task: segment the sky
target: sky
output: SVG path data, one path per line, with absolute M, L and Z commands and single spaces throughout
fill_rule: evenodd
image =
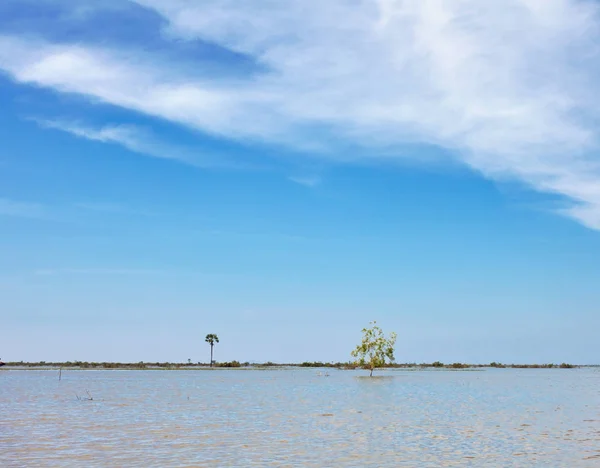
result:
M 0 5 L 0 357 L 5 361 L 208 361 L 210 350 L 203 337 L 210 332 L 220 336 L 214 359 L 264 362 L 346 361 L 370 320 L 397 334 L 397 362 L 600 363 L 600 286 L 600 92 L 600 3 L 590 0 L 329 0 L 252 1 L 212 0 L 5 0 Z

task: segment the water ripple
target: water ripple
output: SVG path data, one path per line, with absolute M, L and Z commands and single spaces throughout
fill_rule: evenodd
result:
M 591 369 L 557 370 L 498 369 L 479 372 L 390 371 L 377 378 L 364 378 L 359 371 L 329 371 L 329 378 L 319 377 L 314 369 L 291 369 L 283 371 L 222 370 L 208 371 L 63 371 L 61 382 L 54 371 L 0 370 L 0 389 L 3 406 L 0 421 L 0 467 L 159 466 L 377 466 L 381 467 L 498 466 L 548 466 L 591 467 L 600 465 L 600 373 Z

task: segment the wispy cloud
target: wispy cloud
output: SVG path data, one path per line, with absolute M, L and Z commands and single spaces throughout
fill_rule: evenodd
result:
M 596 81 L 599 70 L 600 21 L 597 3 L 578 0 L 513 0 L 493 1 L 395 0 L 252 2 L 197 0 L 135 0 L 137 4 L 154 10 L 164 18 L 166 36 L 209 42 L 251 58 L 264 72 L 244 80 L 190 73 L 189 64 L 165 63 L 132 50 L 112 50 L 82 45 L 51 44 L 15 37 L 0 37 L 0 67 L 17 81 L 82 95 L 224 137 L 284 144 L 296 149 L 311 147 L 323 149 L 321 156 L 343 158 L 335 151 L 339 144 L 362 146 L 364 158 L 377 158 L 383 148 L 389 160 L 390 149 L 412 143 L 424 143 L 448 150 L 448 157 L 455 158 L 489 178 L 519 180 L 540 191 L 562 195 L 571 203 L 563 212 L 590 227 L 600 229 L 600 132 L 597 125 L 600 102 Z M 119 143 L 150 155 L 128 128 L 109 127 L 92 132 L 78 129 L 83 137 Z
M 210 154 L 202 151 L 166 143 L 156 138 L 149 130 L 133 125 L 106 125 L 99 128 L 84 125 L 78 122 L 46 119 L 32 119 L 44 128 L 54 129 L 70 133 L 78 137 L 101 142 L 121 145 L 133 152 L 163 159 L 169 159 L 200 167 L 232 166 L 224 157 L 217 158 Z
M 116 214 L 130 215 L 151 216 L 155 215 L 155 213 L 151 211 L 132 208 L 121 203 L 107 202 L 81 202 L 73 204 L 77 208 L 98 212 Z
M 34 271 L 34 275 L 39 276 L 75 275 L 106 275 L 110 276 L 119 275 L 133 276 L 142 275 L 154 275 L 164 273 L 163 271 L 159 270 L 138 269 L 118 268 L 58 268 L 56 269 L 39 269 Z
M 314 187 L 318 186 L 321 182 L 321 178 L 317 176 L 290 176 L 288 179 L 293 182 L 308 187 Z
M 31 218 L 45 218 L 47 214 L 43 206 L 39 204 L 35 203 L 15 201 L 7 198 L 0 198 L 0 216 L 9 216 Z

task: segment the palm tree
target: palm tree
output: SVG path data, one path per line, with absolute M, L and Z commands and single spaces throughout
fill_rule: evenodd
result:
M 219 343 L 219 339 L 217 335 L 215 334 L 210 334 L 206 335 L 205 341 L 210 344 L 211 348 L 211 354 L 210 367 L 213 367 L 213 348 L 215 343 Z

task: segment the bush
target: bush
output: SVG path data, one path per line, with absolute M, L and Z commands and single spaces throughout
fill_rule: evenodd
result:
M 459 363 L 453 363 L 450 367 L 454 369 L 463 369 L 469 367 L 467 364 Z
M 435 368 L 439 368 L 444 367 L 444 365 L 443 363 L 439 361 L 436 361 L 432 363 L 431 366 Z
M 325 367 L 328 365 L 321 362 L 316 362 L 304 362 L 300 364 L 300 367 Z
M 233 368 L 237 368 L 241 367 L 241 365 L 239 361 L 233 360 L 234 361 L 218 363 L 215 365 L 218 367 Z

